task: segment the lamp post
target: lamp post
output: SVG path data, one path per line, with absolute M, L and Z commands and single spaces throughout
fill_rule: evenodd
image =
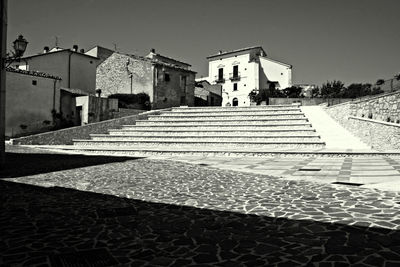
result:
M 0 33 L 1 40 L 0 45 L 0 169 L 3 169 L 5 164 L 5 95 L 6 90 L 5 87 L 6 83 L 5 82 L 6 75 L 5 68 L 6 46 L 7 40 L 6 42 L 7 32 L 7 0 L 1 0 L 0 5 L 0 13 L 1 19 L 0 17 L 1 22 Z
M 6 68 L 16 60 L 19 60 L 23 55 L 26 49 L 28 43 L 26 39 L 21 35 L 13 42 L 13 49 L 12 56 L 6 56 L 6 43 L 7 21 L 7 0 L 1 0 L 1 19 L 2 25 L 0 34 L 2 39 L 1 46 L 1 67 L 0 90 L 0 168 L 3 169 L 5 164 L 5 114 L 6 110 L 5 106 L 6 102 Z M 7 61 L 7 67 L 5 64 Z

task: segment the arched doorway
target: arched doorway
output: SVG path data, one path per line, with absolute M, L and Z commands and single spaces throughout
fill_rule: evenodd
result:
M 233 98 L 232 102 L 232 106 L 238 106 L 238 99 L 237 98 Z

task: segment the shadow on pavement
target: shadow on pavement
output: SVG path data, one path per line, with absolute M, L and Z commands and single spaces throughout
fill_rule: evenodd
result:
M 4 181 L 0 181 L 1 229 L 2 237 L 0 241 L 0 265 L 35 265 L 45 264 L 53 266 L 90 266 L 108 266 L 120 264 L 160 266 L 186 266 L 190 265 L 203 266 L 314 266 L 313 263 L 326 263 L 318 266 L 344 266 L 360 264 L 371 266 L 400 266 L 400 232 L 392 230 L 324 223 L 313 221 L 305 221 L 240 214 L 226 211 L 218 211 L 158 203 L 153 203 L 107 195 L 57 187 L 46 188 Z
M 0 178 L 12 178 L 45 173 L 58 171 L 71 169 L 117 162 L 121 162 L 129 160 L 134 160 L 138 158 L 126 157 L 102 156 L 89 156 L 81 155 L 61 154 L 53 153 L 55 154 L 37 153 L 20 153 L 6 152 L 6 163 L 4 168 L 0 172 Z

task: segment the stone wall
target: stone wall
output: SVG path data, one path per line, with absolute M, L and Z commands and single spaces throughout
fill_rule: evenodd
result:
M 71 145 L 73 139 L 90 139 L 90 134 L 98 134 L 107 133 L 109 129 L 113 129 L 118 128 L 122 125 L 134 125 L 136 122 L 136 120 L 140 120 L 147 119 L 149 115 L 160 115 L 163 111 L 167 111 L 171 109 L 165 109 L 163 110 L 158 110 L 150 111 L 135 115 L 89 124 L 82 126 L 73 127 L 45 133 L 23 137 L 11 140 L 13 145 Z
M 381 121 L 391 122 L 396 123 L 400 123 L 400 91 L 397 91 L 374 97 L 367 99 L 356 101 L 350 106 L 351 110 L 349 115 Z
M 352 113 L 356 110 L 353 102 L 327 107 L 326 112 L 335 120 L 365 143 L 369 145 L 374 149 L 379 151 L 400 150 L 400 124 L 392 123 L 384 123 L 386 122 L 365 118 L 352 116 Z
M 161 65 L 157 65 L 153 67 L 156 68 L 156 72 L 157 76 L 154 88 L 155 90 L 154 95 L 154 99 L 152 103 L 152 108 L 158 108 L 156 109 L 171 107 L 176 107 L 181 105 L 186 106 L 194 106 L 195 73 L 184 69 L 175 68 L 167 66 Z M 165 79 L 167 74 L 169 79 Z
M 153 73 L 151 61 L 135 57 L 117 53 L 114 53 L 97 67 L 96 76 L 96 84 L 97 88 L 102 90 L 102 95 L 107 96 L 114 94 L 147 93 L 150 97 L 150 101 L 153 102 Z
M 328 99 L 324 98 L 269 98 L 269 105 L 282 105 L 296 103 L 301 103 L 301 105 L 306 106 L 319 105 L 323 103 L 327 103 L 330 105 L 334 105 L 346 102 L 352 101 L 352 99 L 348 98 L 332 98 Z

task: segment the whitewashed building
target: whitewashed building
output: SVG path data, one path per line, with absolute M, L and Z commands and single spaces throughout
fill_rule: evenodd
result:
M 222 84 L 222 105 L 243 106 L 250 106 L 250 102 L 249 93 L 254 90 L 257 91 L 274 87 L 278 89 L 283 89 L 292 86 L 292 65 L 268 58 L 266 53 L 261 46 L 245 48 L 224 52 L 221 51 L 217 54 L 206 57 L 209 62 L 209 75 L 206 79 L 212 84 Z

